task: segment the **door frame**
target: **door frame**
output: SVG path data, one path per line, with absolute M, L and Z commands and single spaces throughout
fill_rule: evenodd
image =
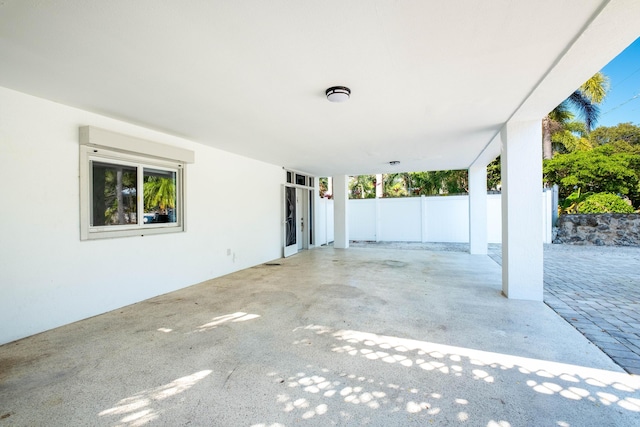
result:
M 306 250 L 314 246 L 310 243 L 314 239 L 312 234 L 315 229 L 315 224 L 310 224 L 315 218 L 315 214 L 312 210 L 316 204 L 312 201 L 315 195 L 315 188 L 314 188 L 287 183 L 282 185 L 282 239 L 283 257 L 288 257 L 298 253 L 299 250 Z M 287 205 L 290 201 L 286 198 L 291 196 L 287 194 L 287 188 L 295 190 L 296 201 L 294 204 L 293 220 L 287 217 L 289 214 Z M 288 238 L 287 233 L 288 227 L 292 226 L 291 221 L 295 228 L 295 243 L 290 241 L 291 245 L 287 245 Z M 299 207 L 300 211 L 295 206 Z
M 283 251 L 283 257 L 288 257 L 298 253 L 298 240 L 300 237 L 298 231 L 298 225 L 297 202 L 291 200 L 292 194 L 291 190 L 293 190 L 293 197 L 297 199 L 297 194 L 298 190 L 295 186 L 287 184 L 282 185 L 282 198 L 281 202 L 282 210 L 282 231 L 283 239 L 282 243 Z M 293 231 L 293 236 L 290 235 Z

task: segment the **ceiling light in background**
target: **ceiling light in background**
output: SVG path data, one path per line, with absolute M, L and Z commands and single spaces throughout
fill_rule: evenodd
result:
M 349 88 L 342 86 L 335 86 L 327 89 L 326 92 L 327 99 L 331 102 L 344 102 L 348 100 L 351 92 Z
M 394 160 L 395 161 L 391 161 L 388 163 L 392 166 L 394 166 L 400 164 L 400 161 Z

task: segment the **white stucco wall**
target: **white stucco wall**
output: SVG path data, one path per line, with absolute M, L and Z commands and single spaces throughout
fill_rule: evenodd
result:
M 0 242 L 0 344 L 33 334 L 280 257 L 281 253 L 281 186 L 285 173 L 280 167 L 238 156 L 183 139 L 6 89 L 0 87 Z M 162 143 L 186 148 L 195 151 L 195 163 L 186 167 L 186 233 L 89 241 L 80 241 L 79 212 L 79 160 L 78 127 L 90 125 Z

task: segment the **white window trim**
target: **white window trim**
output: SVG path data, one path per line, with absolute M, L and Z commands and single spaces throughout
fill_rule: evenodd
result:
M 193 162 L 194 156 L 193 152 L 176 147 L 168 146 L 91 127 L 81 127 L 80 133 L 80 240 L 88 240 L 135 236 L 141 236 L 181 232 L 186 231 L 186 206 L 185 199 L 186 177 L 186 162 Z M 91 227 L 91 160 L 110 162 L 117 164 L 138 166 L 138 175 L 143 174 L 143 167 L 167 170 L 177 172 L 177 186 L 176 190 L 177 202 L 177 222 L 173 223 L 143 224 L 144 211 L 138 208 L 138 224 L 103 226 Z M 138 206 L 142 206 L 143 191 L 138 191 Z M 173 158 L 166 158 L 167 155 L 176 156 Z M 138 182 L 143 182 L 139 177 Z

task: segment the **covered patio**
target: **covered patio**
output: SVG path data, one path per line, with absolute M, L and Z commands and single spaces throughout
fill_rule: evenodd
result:
M 640 2 L 632 0 L 465 1 L 200 1 L 7 0 L 0 3 L 0 186 L 3 204 L 0 230 L 0 425 L 140 425 L 153 420 L 166 425 L 200 424 L 272 426 L 298 424 L 466 424 L 496 426 L 537 425 L 631 425 L 638 421 L 638 384 L 542 303 L 543 271 L 541 224 L 541 118 L 638 37 Z M 469 172 L 469 253 L 370 251 L 349 247 L 347 184 L 349 175 L 436 170 L 461 168 Z M 487 257 L 486 165 L 501 155 L 502 266 Z M 335 245 L 323 246 L 317 235 L 319 177 L 333 177 Z M 161 180 L 171 184 L 169 202 L 145 204 L 145 190 Z M 352 97 L 340 105 L 327 100 L 327 88 L 349 86 Z M 300 254 L 285 259 L 289 225 L 301 233 L 291 244 Z M 288 216 L 286 208 L 299 203 L 304 214 Z
M 324 247 L 234 273 L 0 347 L 0 360 L 4 360 L 0 381 L 1 423 L 8 425 L 230 425 L 239 426 L 342 425 L 403 426 L 412 425 L 539 426 L 632 426 L 640 420 L 640 377 L 627 375 L 603 353 L 543 303 L 508 299 L 501 296 L 500 268 L 492 259 L 456 252 L 360 248 L 345 250 Z

